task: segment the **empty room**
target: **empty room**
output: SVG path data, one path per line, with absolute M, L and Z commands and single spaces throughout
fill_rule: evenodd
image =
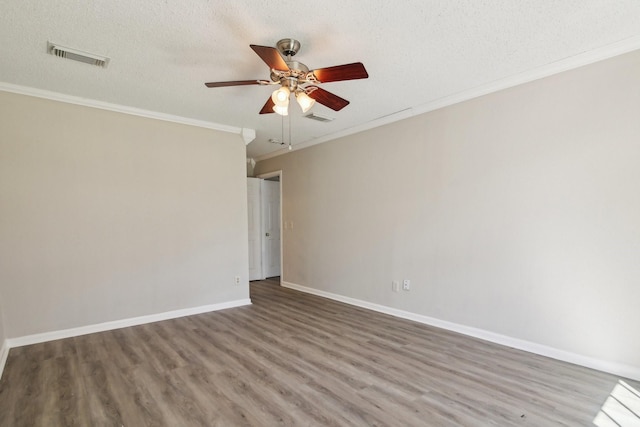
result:
M 0 426 L 640 426 L 640 3 L 635 0 L 322 2 L 210 1 L 0 0 L 0 357 Z

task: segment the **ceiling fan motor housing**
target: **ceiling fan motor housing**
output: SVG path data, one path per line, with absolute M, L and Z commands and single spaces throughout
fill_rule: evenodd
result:
M 285 72 L 274 70 L 272 70 L 271 75 L 271 80 L 275 82 L 283 82 L 283 79 L 288 79 L 293 78 L 297 80 L 302 79 L 304 80 L 309 72 L 309 68 L 304 64 L 300 62 L 296 61 L 285 61 L 288 67 L 289 67 L 289 71 Z

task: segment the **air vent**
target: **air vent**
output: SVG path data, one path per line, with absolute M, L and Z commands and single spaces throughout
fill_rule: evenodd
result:
M 334 118 L 324 116 L 313 113 L 311 113 L 304 116 L 306 118 L 314 120 L 321 122 L 329 122 L 334 120 Z
M 71 48 L 66 47 L 49 42 L 47 43 L 48 53 L 56 56 L 101 67 L 106 68 L 110 59 L 104 56 L 86 52 Z

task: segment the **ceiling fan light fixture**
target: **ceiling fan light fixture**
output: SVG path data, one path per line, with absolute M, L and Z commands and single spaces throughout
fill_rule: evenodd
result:
M 290 92 L 288 88 L 284 86 L 283 86 L 273 92 L 272 95 L 272 100 L 276 106 L 288 106 L 289 100 Z
M 339 111 L 348 105 L 349 101 L 316 86 L 317 84 L 369 78 L 368 74 L 363 64 L 358 62 L 310 70 L 306 65 L 298 61 L 292 60 L 300 48 L 300 43 L 294 39 L 282 39 L 277 43 L 277 47 L 262 46 L 250 44 L 250 47 L 270 69 L 270 80 L 243 80 L 205 83 L 205 87 L 214 88 L 233 86 L 258 85 L 279 85 L 280 87 L 271 94 L 258 114 L 277 113 L 281 115 L 288 115 L 289 102 L 292 91 L 304 114 L 317 102 L 335 111 Z
M 288 102 L 287 105 L 283 106 L 280 106 L 276 105 L 273 107 L 273 111 L 278 114 L 283 116 L 287 116 L 288 114 Z
M 308 96 L 305 92 L 301 91 L 297 92 L 296 93 L 296 99 L 302 110 L 304 114 L 305 113 L 311 108 L 312 108 L 316 101 L 312 98 Z
M 288 108 L 289 104 L 290 90 L 285 86 L 283 86 L 273 92 L 271 97 L 274 105 L 273 111 L 283 116 L 288 115 Z

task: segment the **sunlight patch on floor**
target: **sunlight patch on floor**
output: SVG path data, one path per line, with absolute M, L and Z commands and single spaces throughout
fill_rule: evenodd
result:
M 619 380 L 596 416 L 592 423 L 599 427 L 640 427 L 640 392 L 622 380 Z

